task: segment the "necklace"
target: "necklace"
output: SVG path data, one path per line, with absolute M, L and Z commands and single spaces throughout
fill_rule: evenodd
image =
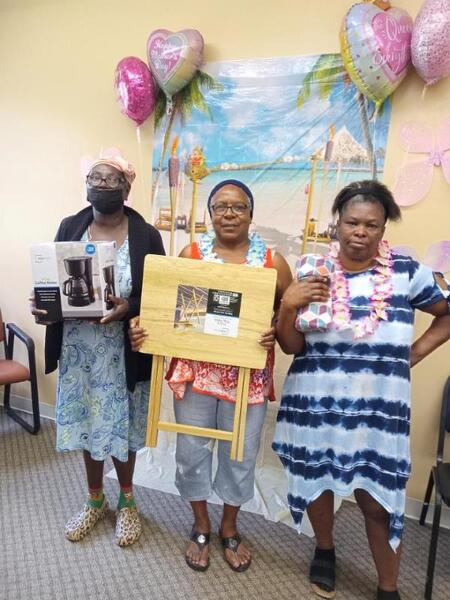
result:
M 266 251 L 266 247 L 265 243 L 261 237 L 257 232 L 252 232 L 249 236 L 249 246 L 245 264 L 248 266 L 262 266 L 264 263 Z M 218 256 L 216 252 L 214 252 L 215 236 L 214 232 L 207 232 L 201 236 L 199 243 L 199 250 L 204 260 L 215 262 L 224 263 L 224 260 Z
M 125 228 L 125 227 L 128 228 L 128 221 L 124 218 L 118 225 L 113 228 L 114 229 L 121 230 Z M 87 232 L 87 237 L 89 241 L 93 241 L 92 228 L 93 222 L 88 225 L 86 232 Z M 116 242 L 117 244 L 117 239 Z
M 387 321 L 388 317 L 386 309 L 393 292 L 392 279 L 392 258 L 389 246 L 386 241 L 381 241 L 378 248 L 378 254 L 375 258 L 374 272 L 371 278 L 373 285 L 373 292 L 370 298 L 370 314 L 355 322 L 351 323 L 350 297 L 349 284 L 339 258 L 339 244 L 331 244 L 329 255 L 334 262 L 335 270 L 331 289 L 333 313 L 333 321 L 335 329 L 342 330 L 354 327 L 354 339 L 360 339 L 371 335 L 376 331 L 380 320 Z

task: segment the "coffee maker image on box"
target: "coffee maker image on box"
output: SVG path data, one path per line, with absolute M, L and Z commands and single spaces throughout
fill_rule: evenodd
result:
M 109 295 L 116 296 L 115 287 L 114 269 L 114 265 L 112 265 L 103 268 L 103 274 L 106 285 L 104 289 L 104 293 L 103 296 L 107 311 L 114 308 L 114 303 L 109 300 Z
M 76 256 L 75 257 L 65 258 L 63 262 L 66 271 L 70 278 L 63 282 L 63 294 L 68 297 L 68 305 L 78 307 L 87 306 L 95 301 L 95 297 L 92 276 L 92 257 Z

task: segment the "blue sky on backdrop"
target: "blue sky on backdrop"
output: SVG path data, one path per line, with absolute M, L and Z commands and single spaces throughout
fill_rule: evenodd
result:
M 224 61 L 206 64 L 204 70 L 220 82 L 224 88 L 220 91 L 203 91 L 213 119 L 196 110 L 184 126 L 176 122 L 171 137 L 180 132 L 180 155 L 190 152 L 196 144 L 202 146 L 209 167 L 225 163 L 256 163 L 277 160 L 287 156 L 293 160 L 282 164 L 286 168 L 297 168 L 307 165 L 304 161 L 327 140 L 330 125 L 334 125 L 337 133 L 344 126 L 357 142 L 365 146 L 357 97 L 359 93 L 353 84 L 345 84 L 341 76 L 337 77 L 330 96 L 320 100 L 317 85 L 312 85 L 310 97 L 301 108 L 297 108 L 297 96 L 303 85 L 303 80 L 318 59 L 319 55 L 233 61 Z M 382 114 L 375 119 L 373 106 L 369 106 L 370 126 L 375 150 L 379 150 L 378 167 L 383 168 L 383 152 L 386 145 L 391 103 L 387 102 Z M 155 136 L 154 163 L 156 167 L 160 155 L 163 129 Z M 341 57 L 335 54 L 335 65 L 342 65 Z

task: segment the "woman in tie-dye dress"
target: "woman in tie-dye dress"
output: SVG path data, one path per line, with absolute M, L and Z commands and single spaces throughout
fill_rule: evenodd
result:
M 338 215 L 337 230 L 338 244 L 331 246 L 330 255 L 336 265 L 332 283 L 321 278 L 313 277 L 293 283 L 284 294 L 277 326 L 277 337 L 284 351 L 295 355 L 285 382 L 273 446 L 285 467 L 288 478 L 288 500 L 294 520 L 299 526 L 306 509 L 315 533 L 316 549 L 310 572 L 310 580 L 315 592 L 326 599 L 335 595 L 335 556 L 333 534 L 333 493 L 345 496 L 353 493 L 364 515 L 368 540 L 378 573 L 377 599 L 398 599 L 397 583 L 400 545 L 403 528 L 406 484 L 410 473 L 409 435 L 410 403 L 410 368 L 450 337 L 450 317 L 446 300 L 431 270 L 411 258 L 394 254 L 382 239 L 387 221 L 400 219 L 400 211 L 388 189 L 374 180 L 349 184 L 336 197 L 332 212 Z M 325 332 L 300 333 L 294 327 L 297 310 L 313 301 L 325 301 L 331 295 L 333 303 L 333 326 Z M 429 329 L 412 345 L 414 313 L 416 308 L 436 317 Z

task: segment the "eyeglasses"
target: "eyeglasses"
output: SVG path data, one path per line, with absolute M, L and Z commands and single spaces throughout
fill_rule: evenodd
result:
M 104 177 L 97 173 L 92 173 L 87 176 L 86 180 L 89 185 L 94 187 L 98 187 L 104 180 L 107 187 L 113 189 L 117 188 L 122 183 L 124 183 L 124 179 L 114 174 L 110 174 Z
M 243 203 L 233 204 L 218 203 L 211 206 L 212 211 L 216 215 L 221 216 L 225 215 L 229 208 L 232 213 L 238 215 L 242 215 L 249 209 L 248 205 Z

